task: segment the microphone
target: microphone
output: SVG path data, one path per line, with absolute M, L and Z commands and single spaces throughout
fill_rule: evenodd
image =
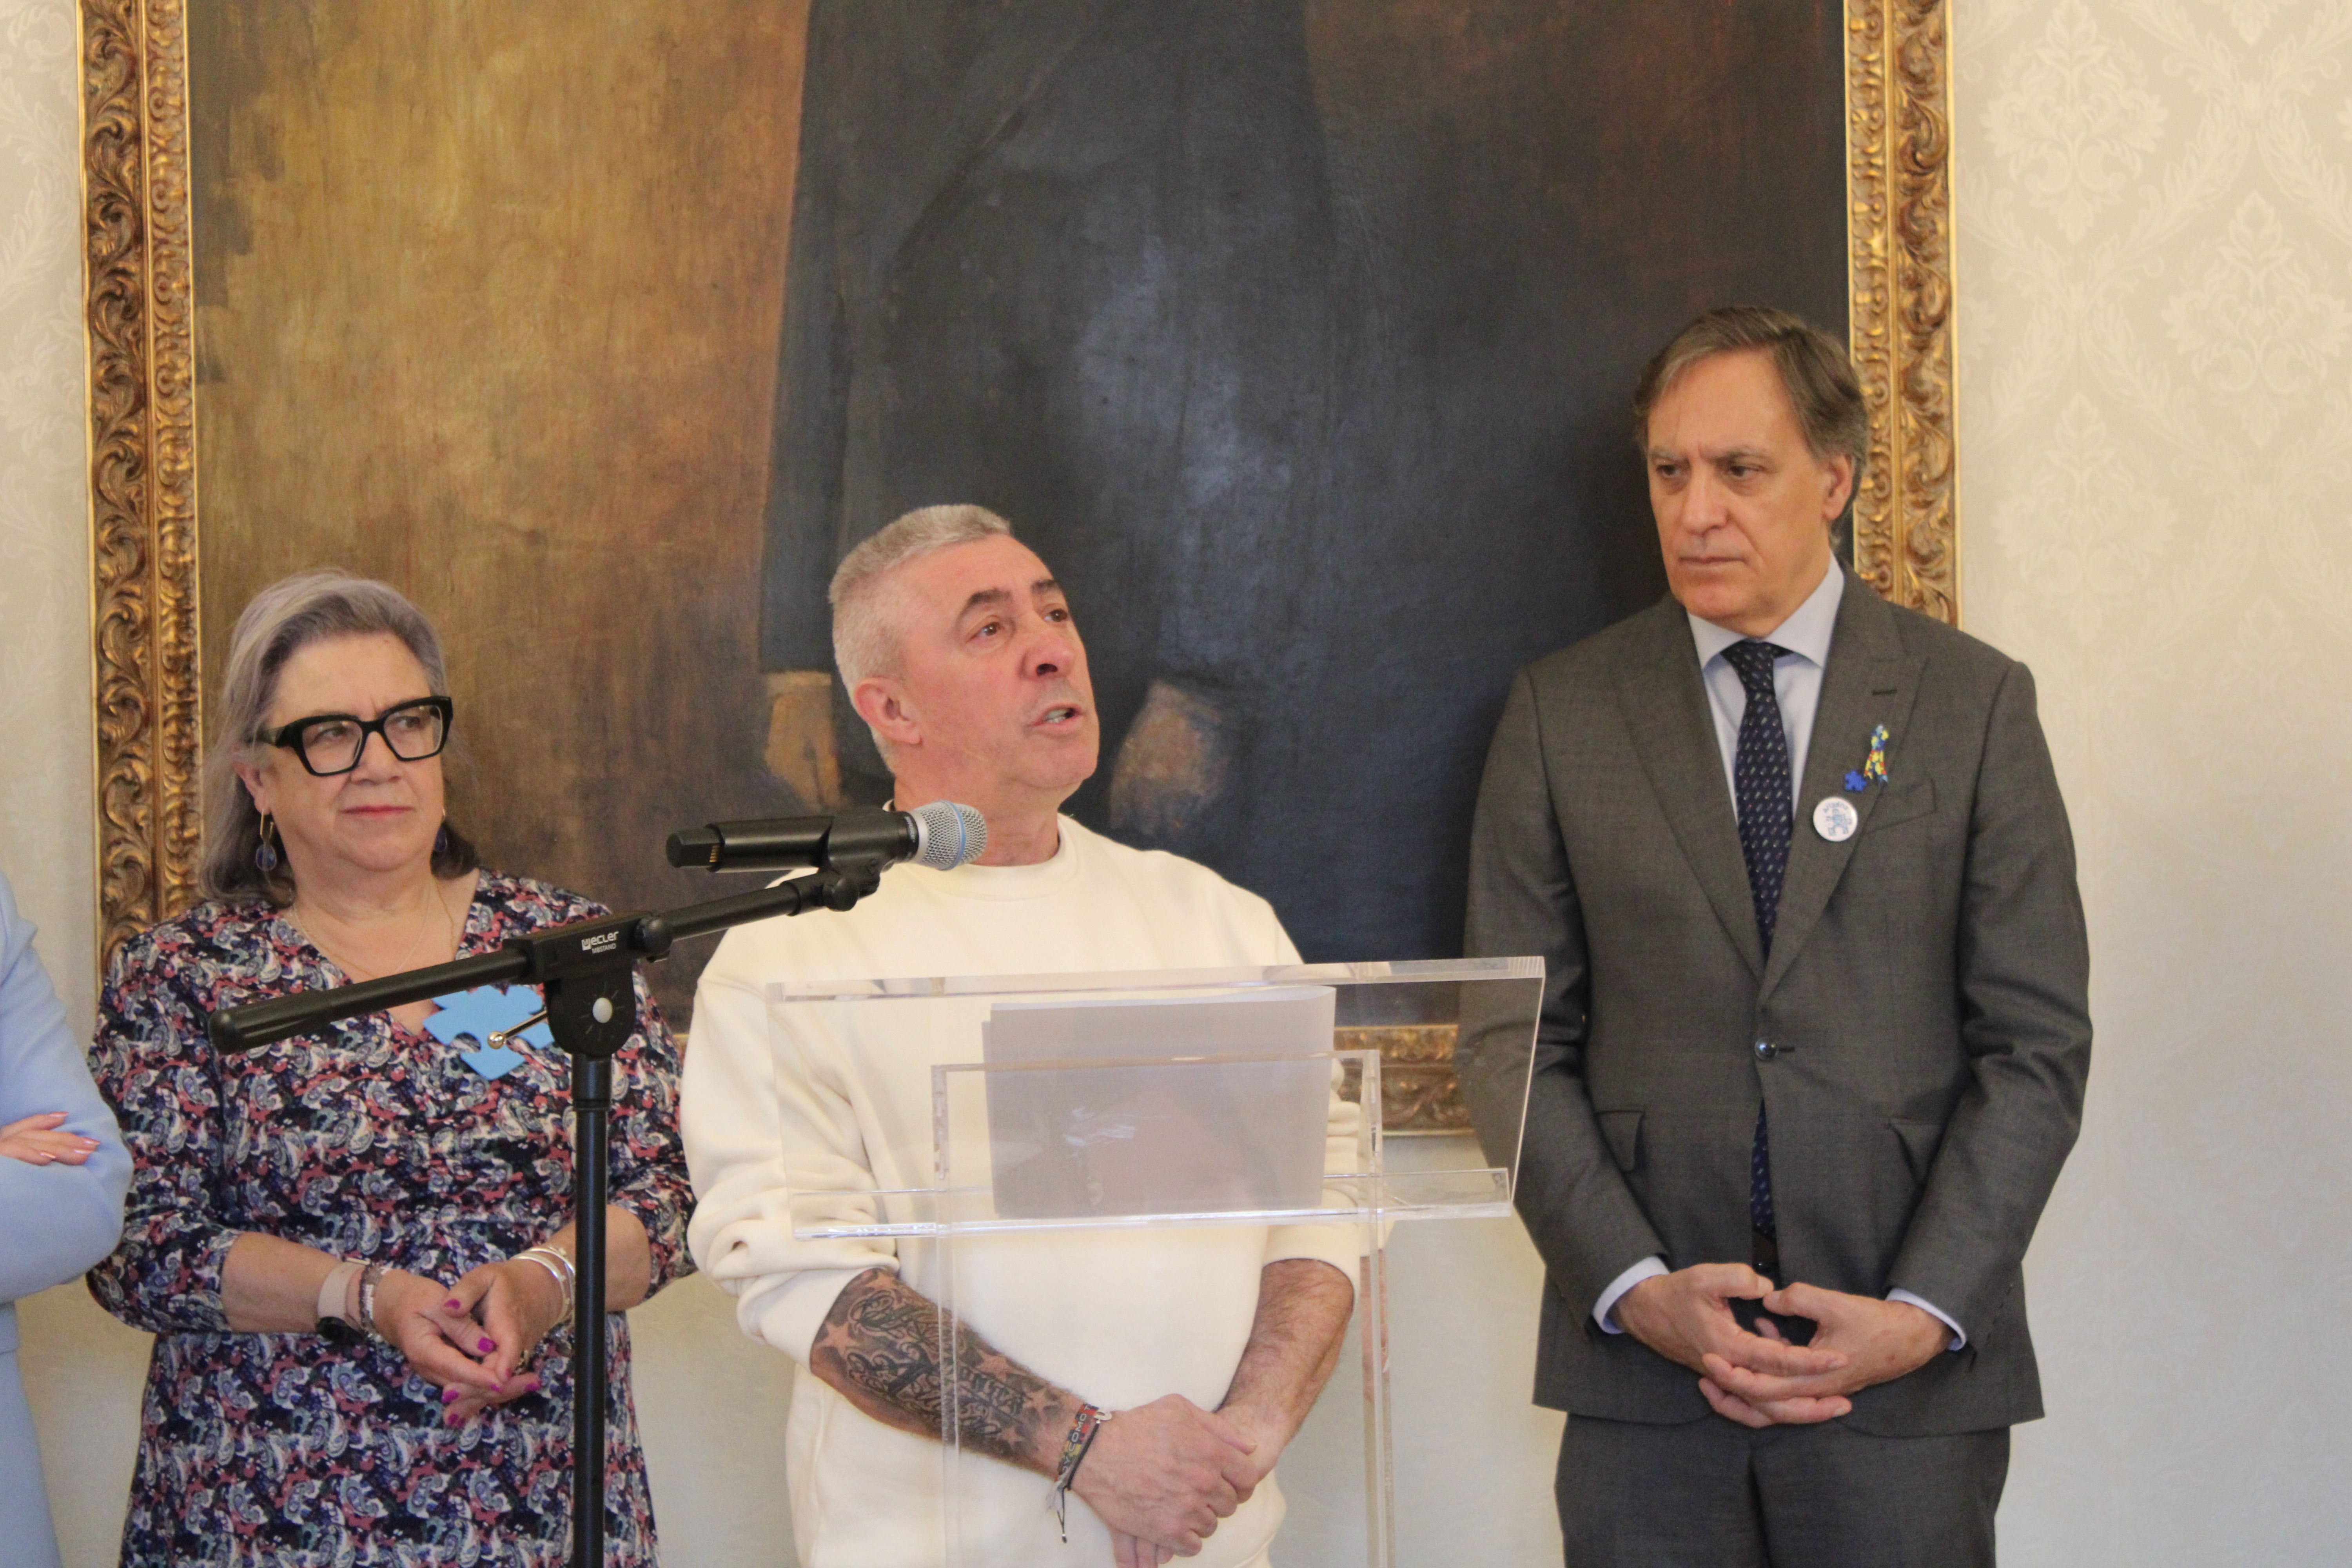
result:
M 884 865 L 908 860 L 942 871 L 973 862 L 984 853 L 988 836 L 986 821 L 974 807 L 948 802 L 932 802 L 909 812 L 856 807 L 833 816 L 716 823 L 671 834 L 667 844 L 667 859 L 673 867 L 745 871 L 796 868 L 834 868 L 848 861 Z

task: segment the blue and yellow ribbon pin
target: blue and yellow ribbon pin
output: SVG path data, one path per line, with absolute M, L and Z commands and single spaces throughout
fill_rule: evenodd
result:
M 1874 728 L 1870 738 L 1867 754 L 1861 770 L 1848 772 L 1843 782 L 1844 789 L 1850 793 L 1864 793 L 1871 784 L 1887 784 L 1890 781 L 1886 763 L 1885 750 L 1889 735 L 1887 728 L 1882 724 Z

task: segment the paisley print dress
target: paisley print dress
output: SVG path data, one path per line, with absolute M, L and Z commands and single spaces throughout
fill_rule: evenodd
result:
M 239 1232 L 257 1231 L 447 1282 L 546 1238 L 572 1217 L 568 1063 L 558 1050 L 522 1045 L 524 1061 L 497 1079 L 482 1077 L 450 1047 L 378 1015 L 233 1057 L 213 1052 L 204 1025 L 212 1009 L 346 980 L 290 921 L 263 904 L 214 902 L 156 927 L 120 950 L 104 987 L 92 1068 L 137 1163 L 121 1247 L 89 1276 L 93 1295 L 119 1319 L 155 1334 L 122 1550 L 125 1568 L 222 1563 L 284 1568 L 564 1563 L 568 1551 L 572 1373 L 570 1328 L 558 1329 L 536 1352 L 541 1389 L 448 1429 L 438 1393 L 388 1346 L 351 1333 L 231 1332 L 220 1298 L 224 1259 Z M 691 1196 L 677 1125 L 677 1050 L 640 978 L 638 1033 L 615 1059 L 610 1197 L 639 1219 L 650 1239 L 655 1288 L 691 1268 L 683 1241 Z M 630 1389 L 628 1331 L 617 1313 L 609 1329 L 608 1563 L 654 1564 L 654 1521 Z M 459 953 L 493 952 L 508 936 L 604 913 L 591 901 L 530 880 L 481 872 Z

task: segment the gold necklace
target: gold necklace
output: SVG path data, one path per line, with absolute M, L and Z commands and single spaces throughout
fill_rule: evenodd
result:
M 363 973 L 329 945 L 303 919 L 298 907 L 289 905 L 289 913 L 297 928 L 310 942 L 355 982 L 368 981 L 404 971 L 430 928 L 429 924 L 421 928 L 399 960 L 387 968 L 372 974 Z M 442 925 L 454 948 L 456 940 L 456 927 L 445 897 L 436 885 L 430 892 L 433 901 L 443 917 Z

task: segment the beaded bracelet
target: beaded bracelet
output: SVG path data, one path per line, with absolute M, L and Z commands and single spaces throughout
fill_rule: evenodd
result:
M 1076 1472 L 1103 1425 L 1112 1419 L 1112 1414 L 1088 1404 L 1082 1404 L 1064 1443 L 1049 1504 L 1056 1518 L 1062 1542 L 1066 1544 L 1066 1499 Z

